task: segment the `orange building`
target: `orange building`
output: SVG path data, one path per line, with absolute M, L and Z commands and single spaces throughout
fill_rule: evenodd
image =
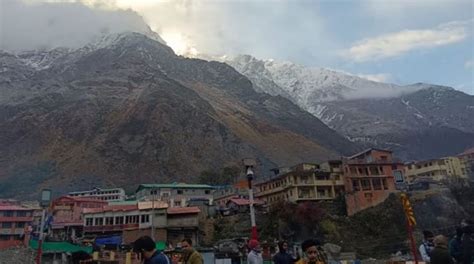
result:
M 382 203 L 391 193 L 396 191 L 395 184 L 395 178 L 400 181 L 403 181 L 403 173 L 404 167 L 403 163 L 393 160 L 391 151 L 372 148 L 354 155 L 343 160 L 343 165 L 345 186 L 347 211 L 348 215 L 352 215 L 360 211 L 376 205 Z

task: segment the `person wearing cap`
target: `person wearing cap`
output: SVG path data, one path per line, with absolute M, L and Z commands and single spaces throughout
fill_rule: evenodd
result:
M 168 258 L 165 254 L 161 252 L 156 249 L 156 245 L 152 238 L 148 236 L 142 236 L 136 240 L 133 244 L 133 251 L 139 255 L 140 255 L 142 260 L 144 264 L 171 264 Z
M 454 264 L 453 260 L 450 255 L 448 249 L 448 240 L 445 236 L 441 235 L 439 235 L 435 237 L 433 241 L 435 246 L 431 253 L 430 260 L 430 264 Z
M 255 239 L 251 239 L 248 243 L 248 247 L 250 251 L 248 254 L 247 259 L 247 264 L 263 264 L 263 259 L 261 253 L 260 243 L 256 240 Z
M 321 247 L 321 243 L 317 240 L 313 239 L 309 239 L 309 240 L 304 241 L 301 246 L 304 254 L 304 257 L 297 262 L 295 263 L 298 264 L 327 264 L 328 260 L 326 255 Z

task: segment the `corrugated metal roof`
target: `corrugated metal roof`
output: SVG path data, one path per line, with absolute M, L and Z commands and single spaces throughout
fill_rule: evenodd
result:
M 143 189 L 160 188 L 183 189 L 189 188 L 198 189 L 212 189 L 216 188 L 210 185 L 202 184 L 194 184 L 180 183 L 174 182 L 176 183 L 166 184 L 140 184 L 136 191 L 137 192 L 138 192 Z
M 170 207 L 172 208 L 168 208 L 167 211 L 168 214 L 184 214 L 199 213 L 201 212 L 199 208 L 197 207 Z

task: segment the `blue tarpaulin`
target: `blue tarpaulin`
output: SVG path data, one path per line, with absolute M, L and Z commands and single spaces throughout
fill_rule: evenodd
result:
M 107 237 L 103 237 L 97 238 L 95 240 L 95 244 L 99 245 L 121 245 L 122 243 L 122 237 L 120 236 L 111 236 Z

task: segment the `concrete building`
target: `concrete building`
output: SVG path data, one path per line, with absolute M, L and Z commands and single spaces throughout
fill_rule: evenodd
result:
M 256 183 L 255 188 L 256 193 L 255 197 L 260 199 L 269 204 L 273 204 L 281 201 L 296 202 L 309 201 L 330 200 L 335 199 L 338 195 L 343 193 L 344 189 L 344 182 L 340 175 L 340 171 L 341 163 L 331 161 L 323 166 L 327 169 L 323 170 L 319 164 L 305 163 L 299 164 L 286 171 L 282 174 L 276 175 L 272 178 L 264 182 Z
M 83 191 L 72 192 L 68 193 L 69 196 L 78 197 L 94 197 L 98 199 L 99 200 L 108 201 L 106 202 L 115 201 L 124 201 L 126 197 L 126 195 L 124 189 L 120 188 L 116 188 L 106 189 L 98 188 L 96 187 L 91 190 Z
M 406 164 L 405 172 L 405 176 L 408 182 L 412 183 L 413 182 L 420 178 L 426 179 L 428 178 L 438 182 L 442 182 L 450 179 L 450 177 L 457 177 L 463 179 L 468 179 L 471 167 L 474 163 L 470 164 L 469 158 L 469 154 L 460 155 L 422 161 L 412 162 Z
M 202 184 L 171 183 L 173 184 L 140 184 L 136 192 L 136 196 L 137 200 L 148 200 L 159 199 L 157 200 L 168 202 L 170 207 L 184 207 L 188 206 L 189 200 L 200 200 L 205 199 L 209 201 L 209 204 L 213 204 L 213 193 L 215 188 L 213 186 Z
M 465 169 L 466 175 L 469 180 L 469 181 L 474 182 L 474 148 L 471 148 L 456 156 L 459 158 L 463 168 Z
M 352 215 L 360 211 L 376 205 L 382 203 L 391 193 L 396 191 L 395 184 L 395 174 L 398 181 L 403 181 L 403 174 L 404 164 L 393 160 L 391 151 L 378 149 L 368 149 L 343 160 L 346 205 L 348 215 Z
M 28 241 L 26 234 L 32 230 L 28 230 L 33 219 L 33 209 L 24 207 L 19 204 L 20 203 L 0 201 L 0 250 L 7 248 L 12 247 L 18 246 Z
M 83 197 L 63 196 L 52 201 L 51 208 L 53 217 L 53 221 L 51 225 L 53 237 L 60 240 L 67 240 L 70 238 L 76 238 L 77 236 L 81 236 L 83 227 L 83 221 L 82 213 L 85 208 L 101 208 L 107 204 L 107 202 L 98 199 L 94 197 Z

